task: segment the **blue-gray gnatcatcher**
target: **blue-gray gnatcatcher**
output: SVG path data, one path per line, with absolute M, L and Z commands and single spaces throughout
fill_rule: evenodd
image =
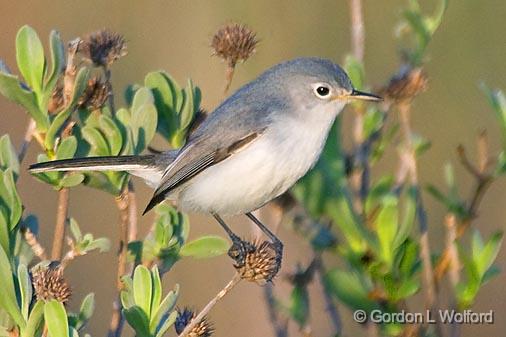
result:
M 189 137 L 185 146 L 181 149 L 143 156 L 122 156 L 79 158 L 34 164 L 29 168 L 32 173 L 52 171 L 99 170 L 127 171 L 142 178 L 156 190 L 144 213 L 165 199 L 175 199 L 183 210 L 211 213 L 225 229 L 234 243 L 236 263 L 244 263 L 240 240 L 227 226 L 219 215 L 245 214 L 260 227 L 273 242 L 280 262 L 282 253 L 282 244 L 270 230 L 250 213 L 286 191 L 316 163 L 324 146 L 330 128 L 337 115 L 350 100 L 357 99 L 377 101 L 380 97 L 355 90 L 348 76 L 339 66 L 328 60 L 316 58 L 299 58 L 276 65 L 251 82 L 241 88 L 215 109 Z

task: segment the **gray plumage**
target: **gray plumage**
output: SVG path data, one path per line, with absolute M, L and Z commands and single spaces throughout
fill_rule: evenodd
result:
M 315 163 L 321 151 L 332 121 L 351 96 L 367 99 L 377 99 L 375 96 L 355 91 L 346 73 L 331 61 L 317 58 L 301 58 L 279 64 L 266 71 L 256 79 L 242 87 L 215 109 L 189 137 L 185 146 L 178 151 L 171 151 L 156 155 L 82 158 L 36 164 L 29 167 L 32 172 L 76 170 L 81 169 L 129 171 L 150 181 L 157 188 L 145 212 L 173 194 L 177 194 L 191 209 L 208 211 L 212 213 L 225 213 L 248 212 L 262 205 L 286 190 Z M 268 182 L 261 194 L 251 191 L 255 196 L 250 202 L 243 205 L 229 205 L 234 199 L 220 201 L 200 198 L 198 193 L 211 193 L 209 181 L 213 176 L 201 176 L 202 172 L 212 172 L 216 178 L 215 192 L 223 197 L 231 192 L 222 186 L 226 182 L 215 174 L 230 169 L 232 173 L 254 174 L 255 170 L 264 169 L 261 163 L 265 156 L 265 170 L 273 170 L 279 182 Z M 272 150 L 286 156 L 290 150 L 294 150 L 293 168 L 290 167 L 290 156 L 278 158 L 281 162 L 287 160 L 287 166 L 272 165 Z M 315 84 L 323 83 L 332 92 L 332 97 L 317 97 Z M 241 152 L 246 148 L 252 153 L 238 163 L 234 162 L 235 154 Z M 296 149 L 296 145 L 304 141 L 303 133 L 309 142 Z M 221 171 L 208 170 L 214 166 Z M 284 178 L 280 169 L 287 171 Z M 256 179 L 253 177 L 244 177 L 244 179 Z M 255 186 L 255 191 L 263 186 Z M 246 198 L 249 191 L 244 191 Z M 258 184 L 264 183 L 260 178 Z

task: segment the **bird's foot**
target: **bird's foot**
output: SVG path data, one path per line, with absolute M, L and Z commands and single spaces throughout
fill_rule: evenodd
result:
M 242 239 L 235 235 L 231 237 L 232 245 L 228 251 L 228 255 L 234 260 L 234 267 L 239 268 L 243 267 L 246 263 L 246 259 L 249 254 L 255 251 L 255 246 L 251 243 Z

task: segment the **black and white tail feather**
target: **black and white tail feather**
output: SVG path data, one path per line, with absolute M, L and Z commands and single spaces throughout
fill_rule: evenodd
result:
M 161 154 L 155 155 L 133 156 L 104 156 L 96 157 L 76 158 L 44 162 L 31 165 L 28 170 L 32 173 L 41 173 L 51 171 L 125 171 L 131 174 L 142 178 L 146 183 L 152 187 L 156 187 L 160 180 L 167 165 L 167 161 L 161 160 Z M 166 157 L 173 157 L 170 152 Z

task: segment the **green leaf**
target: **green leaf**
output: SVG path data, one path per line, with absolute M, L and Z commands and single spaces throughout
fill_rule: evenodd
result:
M 10 252 L 9 228 L 8 222 L 6 218 L 2 212 L 0 210 L 0 246 L 4 251 L 9 252 Z
M 476 263 L 477 268 L 479 273 L 482 277 L 491 266 L 496 258 L 501 246 L 503 237 L 503 232 L 497 232 L 490 238 L 484 246 L 477 258 Z
M 490 105 L 493 109 L 499 122 L 501 129 L 502 136 L 503 142 L 503 149 L 506 149 L 506 97 L 502 91 L 498 90 L 493 90 L 485 85 L 486 84 L 481 84 L 481 88 L 487 97 L 488 101 Z
M 44 309 L 44 301 L 38 299 L 35 303 L 31 310 L 26 326 L 26 328 L 21 330 L 21 337 L 35 337 L 36 333 L 39 329 L 43 321 Z
M 44 132 L 49 128 L 49 119 L 47 113 L 40 110 L 38 106 L 36 95 L 30 90 L 23 88 L 17 77 L 13 75 L 2 72 L 0 72 L 0 93 L 8 99 L 24 107 L 30 115 L 36 122 L 37 128 L 39 131 Z
M 69 329 L 66 310 L 63 304 L 55 300 L 51 300 L 46 302 L 44 306 L 44 319 L 46 323 L 50 337 L 69 337 Z
M 182 246 L 180 251 L 180 255 L 185 256 L 190 256 L 196 258 L 202 258 L 213 257 L 221 255 L 227 252 L 230 246 L 229 242 L 220 236 L 208 235 L 199 238 L 193 241 L 187 243 Z
M 146 316 L 150 314 L 151 310 L 152 288 L 152 283 L 151 274 L 149 270 L 143 265 L 138 265 L 135 269 L 133 281 L 133 292 L 135 304 L 146 313 Z
M 110 250 L 110 243 L 109 239 L 105 238 L 100 238 L 93 240 L 86 248 L 87 251 L 90 251 L 98 248 L 99 252 L 106 252 Z
M 12 318 L 16 323 L 19 326 L 23 328 L 26 323 L 21 312 L 16 299 L 16 294 L 13 279 L 13 275 L 8 257 L 3 249 L 0 249 L 0 283 L 2 286 L 2 296 L 0 296 L 0 308 L 4 309 Z
M 416 205 L 418 196 L 417 187 L 410 186 L 407 191 L 403 203 L 403 213 L 401 222 L 395 239 L 394 246 L 395 249 L 401 245 L 407 239 L 411 232 L 415 222 L 416 212 Z
M 166 318 L 168 313 L 172 311 L 176 304 L 179 294 L 179 285 L 176 284 L 173 290 L 168 293 L 161 303 L 156 309 L 156 312 L 151 316 L 150 325 L 150 331 L 155 332 L 162 322 L 162 320 Z
M 156 333 L 155 337 L 162 337 L 169 328 L 174 324 L 176 320 L 178 315 L 177 311 L 172 311 L 168 317 L 164 320 L 163 324 L 159 327 L 157 332 Z
M 59 145 L 56 151 L 56 159 L 60 160 L 63 159 L 68 159 L 73 158 L 76 152 L 77 148 L 77 140 L 75 136 L 70 136 L 65 138 L 64 138 Z
M 151 306 L 149 316 L 151 319 L 155 314 L 155 312 L 158 308 L 160 304 L 162 296 L 162 286 L 159 271 L 157 265 L 155 264 L 151 270 L 152 280 L 152 295 Z
M 26 266 L 27 265 L 21 264 L 18 267 L 17 273 L 18 285 L 20 290 L 21 300 L 21 308 L 22 314 L 25 320 L 28 320 L 29 307 L 32 300 L 32 295 L 33 293 L 31 280 Z
M 290 313 L 293 319 L 298 323 L 300 327 L 303 327 L 307 321 L 309 313 L 309 296 L 307 290 L 305 286 L 295 286 L 292 291 L 290 298 Z
M 16 58 L 18 67 L 26 82 L 33 90 L 39 94 L 42 92 L 42 84 L 45 68 L 45 58 L 42 44 L 35 30 L 29 26 L 25 25 L 18 32 L 16 38 Z
M 21 217 L 22 211 L 22 205 L 21 200 L 17 191 L 14 179 L 14 176 L 10 168 L 5 171 L 0 171 L 0 212 L 3 206 L 7 212 L 6 214 L 6 219 L 9 223 L 9 229 L 12 230 L 18 224 Z
M 10 168 L 16 177 L 19 176 L 19 163 L 16 152 L 10 138 L 7 134 L 0 137 L 0 170 L 4 171 L 9 168 Z
M 70 230 L 76 242 L 80 242 L 82 239 L 82 233 L 80 229 L 78 224 L 74 218 L 70 218 L 70 226 L 69 224 Z
M 363 64 L 352 55 L 348 54 L 345 59 L 344 67 L 355 89 L 361 90 L 364 89 L 365 75 Z
M 381 209 L 376 222 L 376 228 L 381 250 L 381 254 L 385 262 L 390 266 L 392 265 L 394 254 L 394 241 L 397 234 L 398 224 L 398 212 L 397 205 L 398 201 L 396 197 L 391 196 L 384 198 L 382 210 Z
M 92 316 L 95 308 L 95 303 L 94 294 L 90 292 L 83 300 L 80 308 L 79 315 L 79 321 L 76 327 L 77 330 L 81 329 L 89 320 Z
M 190 78 L 187 84 L 187 86 L 184 90 L 184 94 L 185 100 L 182 109 L 180 113 L 180 119 L 179 128 L 182 132 L 183 129 L 185 133 L 188 128 L 193 120 L 195 112 L 200 102 L 200 98 L 196 95 L 195 88 Z
M 111 155 L 119 155 L 122 147 L 123 143 L 122 135 L 120 130 L 112 118 L 106 115 L 101 115 L 99 119 L 99 124 L 101 130 L 105 136 L 109 145 Z
M 151 337 L 149 330 L 149 326 L 148 319 L 145 312 L 141 308 L 137 306 L 133 306 L 127 309 L 123 309 L 123 312 L 128 323 L 135 331 L 138 337 Z
M 158 114 L 158 124 L 157 129 L 164 138 L 169 139 L 171 134 L 177 129 L 179 124 L 177 118 L 175 109 L 176 103 L 176 91 L 179 91 L 180 89 L 172 78 L 167 74 L 163 72 L 151 72 L 146 75 L 145 80 L 145 86 L 151 89 Z
M 90 154 L 96 156 L 105 156 L 110 155 L 109 147 L 102 133 L 97 129 L 85 126 L 81 129 L 83 137 L 91 146 Z
M 68 174 L 64 176 L 60 182 L 60 187 L 63 188 L 69 188 L 77 186 L 83 182 L 85 178 L 84 174 L 80 173 L 75 173 L 71 174 Z
M 335 296 L 345 304 L 354 310 L 361 309 L 369 311 L 377 307 L 377 304 L 372 300 L 368 296 L 371 286 L 371 285 L 364 281 L 358 273 L 344 271 L 336 268 L 337 269 L 330 270 L 324 277 L 325 283 L 331 294 Z
M 149 89 L 143 87 L 136 91 L 131 108 L 131 128 L 133 136 L 134 152 L 137 154 L 143 151 L 148 145 L 150 143 L 156 132 L 157 124 L 157 113 L 152 93 Z
M 63 42 L 58 31 L 52 30 L 49 37 L 50 45 L 52 67 L 49 73 L 49 76 L 46 82 L 44 90 L 46 95 L 48 99 L 51 95 L 59 77 L 63 71 L 65 67 L 65 60 L 64 47 Z

